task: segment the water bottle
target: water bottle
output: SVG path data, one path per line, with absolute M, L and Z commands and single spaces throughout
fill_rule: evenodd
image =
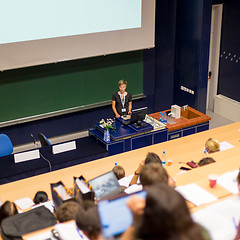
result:
M 164 124 L 167 124 L 167 115 L 168 114 L 164 113 Z
M 162 112 L 160 112 L 159 121 L 162 122 Z
M 207 151 L 205 149 L 202 157 L 203 158 L 209 157 L 207 155 Z
M 166 155 L 165 151 L 163 151 L 161 159 L 162 163 L 162 166 L 165 167 L 166 165 Z
M 162 118 L 162 123 L 164 123 L 164 111 L 162 114 L 161 120 Z

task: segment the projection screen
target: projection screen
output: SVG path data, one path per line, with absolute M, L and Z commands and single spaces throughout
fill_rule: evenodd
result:
M 0 6 L 1 10 L 0 21 L 1 32 L 0 37 L 0 71 L 5 70 L 58 62 L 116 53 L 150 48 L 154 47 L 155 21 L 155 0 L 93 0 L 89 1 L 85 0 L 38 0 L 34 1 L 30 0 L 10 0 L 6 1 L 0 0 Z

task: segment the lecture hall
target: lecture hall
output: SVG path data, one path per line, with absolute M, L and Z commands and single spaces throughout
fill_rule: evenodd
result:
M 18 2 L 5 1 L 1 3 L 0 66 L 0 163 L 0 239 L 51 240 L 57 239 L 66 240 L 84 239 L 97 240 L 113 239 L 128 240 L 209 240 L 223 240 L 240 239 L 240 83 L 240 47 L 239 42 L 240 0 L 99 0 L 85 1 L 81 0 L 35 1 L 23 0 Z

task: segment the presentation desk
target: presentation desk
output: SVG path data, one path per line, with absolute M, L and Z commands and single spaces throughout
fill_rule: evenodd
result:
M 135 150 L 103 158 L 93 161 L 62 169 L 6 184 L 0 185 L 0 198 L 2 201 L 9 200 L 13 201 L 25 197 L 33 198 L 36 191 L 42 190 L 47 192 L 51 199 L 50 187 L 50 183 L 54 183 L 62 180 L 68 188 L 73 186 L 73 176 L 77 177 L 82 175 L 87 179 L 91 179 L 112 169 L 116 162 L 125 168 L 126 176 L 134 173 L 142 159 L 144 159 L 148 152 L 154 152 L 161 156 L 163 150 L 166 150 L 167 158 L 173 161 L 173 166 L 167 166 L 166 169 L 169 174 L 176 179 L 176 186 L 187 184 L 192 182 L 196 183 L 219 198 L 223 198 L 231 194 L 228 191 L 222 188 L 218 185 L 213 189 L 209 189 L 208 176 L 211 173 L 222 174 L 227 171 L 238 169 L 240 166 L 240 122 L 228 125 L 188 136 L 169 141 L 164 142 Z M 217 161 L 215 163 L 194 169 L 181 174 L 178 174 L 182 171 L 178 168 L 188 165 L 183 164 L 192 160 L 197 162 L 202 158 L 205 141 L 211 137 L 216 138 L 221 142 L 226 141 L 235 147 L 224 151 L 211 154 L 211 156 Z
M 182 111 L 180 119 L 175 119 L 175 124 L 170 124 L 168 123 L 165 125 L 159 122 L 160 112 L 154 113 L 149 115 L 149 118 L 152 118 L 160 124 L 160 128 L 154 128 L 149 125 L 145 128 L 141 129 L 136 129 L 131 126 L 124 126 L 121 122 L 121 120 L 116 120 L 116 131 L 110 129 L 110 133 L 111 141 L 109 142 L 104 141 L 104 132 L 98 124 L 93 128 L 89 129 L 89 136 L 96 140 L 100 145 L 104 146 L 110 155 L 117 154 L 128 151 L 148 146 L 166 141 L 171 140 L 204 131 L 209 129 L 209 123 L 210 117 L 190 107 L 187 107 L 186 111 Z

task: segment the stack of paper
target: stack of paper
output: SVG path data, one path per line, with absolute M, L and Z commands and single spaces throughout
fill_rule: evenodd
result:
M 196 184 L 194 183 L 190 183 L 192 184 L 189 184 L 177 187 L 176 190 L 187 200 L 193 203 L 194 205 L 199 206 L 203 204 L 209 203 L 217 200 L 217 198 L 213 195 L 202 188 Z
M 239 192 L 238 187 L 237 178 L 239 171 L 237 168 L 236 170 L 229 172 L 227 172 L 222 175 L 217 179 L 217 183 L 230 192 L 234 194 L 237 194 Z

